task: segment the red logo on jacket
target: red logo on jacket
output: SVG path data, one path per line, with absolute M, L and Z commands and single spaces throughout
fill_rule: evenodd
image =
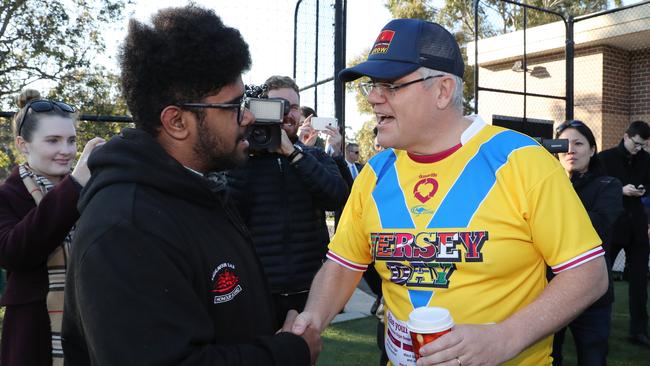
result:
M 228 302 L 235 298 L 242 290 L 239 277 L 236 273 L 236 267 L 231 263 L 225 263 L 219 264 L 213 272 L 211 278 L 213 285 L 211 292 L 215 294 L 213 301 L 214 304 L 216 304 Z
M 218 274 L 217 278 L 215 282 L 213 292 L 222 294 L 226 293 L 235 288 L 239 281 L 239 277 L 230 270 L 226 269 L 222 273 Z

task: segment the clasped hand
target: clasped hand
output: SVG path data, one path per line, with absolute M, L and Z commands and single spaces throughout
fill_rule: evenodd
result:
M 305 313 L 298 314 L 298 312 L 294 310 L 290 310 L 287 315 L 282 328 L 279 332 L 292 332 L 297 335 L 302 337 L 306 342 L 310 350 L 311 364 L 315 365 L 318 356 L 322 350 L 323 345 L 318 328 L 311 326 L 305 321 L 304 316 Z

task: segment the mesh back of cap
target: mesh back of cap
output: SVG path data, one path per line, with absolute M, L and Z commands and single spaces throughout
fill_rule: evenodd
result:
M 429 23 L 425 23 L 420 37 L 418 47 L 420 51 L 420 60 L 422 65 L 430 68 L 455 74 L 462 73 L 463 66 L 458 64 L 462 59 L 456 42 L 452 35 L 438 25 Z

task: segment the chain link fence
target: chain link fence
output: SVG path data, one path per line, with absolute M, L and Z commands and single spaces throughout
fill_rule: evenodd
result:
M 484 1 L 477 2 L 481 12 L 486 15 L 482 19 L 493 23 L 487 36 L 479 37 L 476 48 L 473 43 L 468 47 L 469 63 L 475 66 L 478 62 L 477 105 L 479 114 L 488 121 L 492 121 L 494 116 L 509 116 L 525 121 L 532 118 L 556 124 L 568 118 L 580 119 L 592 128 L 600 150 L 615 146 L 630 122 L 638 119 L 650 121 L 650 28 L 650 2 L 646 1 L 619 8 L 578 16 L 555 14 L 511 1 L 504 0 L 499 7 Z M 506 27 L 503 14 L 509 14 L 511 24 Z
M 313 107 L 319 116 L 334 116 L 336 112 L 334 93 L 335 85 L 335 63 L 336 59 L 335 50 L 336 0 L 305 0 L 298 1 L 296 6 L 295 29 L 294 77 L 301 90 L 301 105 Z
M 645 1 L 618 8 L 577 16 L 554 14 L 509 0 L 502 0 L 500 5 L 485 1 L 477 1 L 481 20 L 491 22 L 490 26 L 478 26 L 474 29 L 489 30 L 468 47 L 468 62 L 475 67 L 476 90 L 474 103 L 480 115 L 487 121 L 497 123 L 501 120 L 517 121 L 520 125 L 533 120 L 549 125 L 547 131 L 551 134 L 553 125 L 572 118 L 584 121 L 594 133 L 600 151 L 617 146 L 625 130 L 632 121 L 639 120 L 650 121 L 650 1 Z M 614 271 L 623 271 L 626 255 L 622 250 L 613 266 Z
M 522 5 L 512 2 L 502 2 L 497 5 L 479 0 L 476 7 L 482 16 L 479 21 L 491 23 L 487 25 L 478 24 L 485 34 L 478 38 L 477 47 L 469 46 L 468 55 L 470 64 L 478 65 L 474 74 L 478 91 L 475 95 L 475 107 L 484 119 L 503 126 L 504 119 L 513 122 L 506 127 L 523 130 L 526 124 L 534 121 L 544 126 L 536 132 L 543 135 L 535 137 L 551 138 L 553 121 L 563 121 L 567 113 L 567 94 L 566 85 L 567 77 L 566 58 L 563 41 L 554 40 L 552 51 L 545 50 L 546 46 L 538 40 L 544 35 L 555 34 L 562 40 L 565 36 L 565 25 L 561 16 L 535 7 Z M 535 27 L 539 22 L 547 22 L 548 24 Z

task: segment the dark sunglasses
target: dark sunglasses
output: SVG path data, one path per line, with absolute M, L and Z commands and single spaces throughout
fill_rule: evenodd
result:
M 57 101 L 45 100 L 40 99 L 31 101 L 25 106 L 25 111 L 18 126 L 18 136 L 22 136 L 21 132 L 22 132 L 23 125 L 30 109 L 37 113 L 41 113 L 53 111 L 57 108 L 66 113 L 75 113 L 75 109 L 71 106 L 65 103 Z
M 584 123 L 578 120 L 570 120 L 564 122 L 557 126 L 555 130 L 557 135 L 561 134 L 565 129 L 572 127 L 587 127 Z
M 237 109 L 237 124 L 241 125 L 245 111 L 246 107 L 245 98 L 242 97 L 240 102 L 236 103 L 187 103 L 179 104 L 180 107 L 185 108 L 203 108 L 226 109 Z

